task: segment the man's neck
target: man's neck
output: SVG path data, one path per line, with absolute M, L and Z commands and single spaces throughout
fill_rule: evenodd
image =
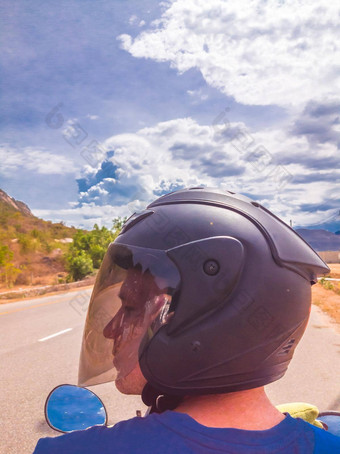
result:
M 279 412 L 272 404 L 265 393 L 264 387 L 254 389 L 225 394 L 216 394 L 200 396 L 192 396 L 186 397 L 182 403 L 177 407 L 175 411 L 187 414 L 199 423 L 205 426 L 221 428 L 225 427 L 247 430 L 264 430 L 269 429 L 280 423 L 284 419 L 284 415 Z

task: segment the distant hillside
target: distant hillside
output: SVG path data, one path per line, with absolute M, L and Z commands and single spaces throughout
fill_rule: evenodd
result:
M 11 208 L 21 213 L 26 216 L 33 216 L 32 212 L 26 204 L 11 197 L 5 192 L 4 191 L 0 189 L 0 206 L 2 205 L 3 209 L 11 210 Z
M 65 265 L 63 255 L 68 250 L 68 242 L 71 242 L 78 229 L 66 226 L 62 223 L 54 223 L 40 219 L 33 215 L 30 209 L 24 202 L 18 201 L 11 197 L 4 191 L 0 189 L 0 288 L 15 285 L 35 285 L 55 283 L 64 279 L 66 275 Z
M 16 238 L 17 234 L 30 232 L 34 228 L 51 233 L 52 238 L 59 238 L 72 237 L 77 231 L 77 229 L 73 227 L 68 227 L 61 223 L 53 223 L 50 221 L 45 221 L 33 215 L 29 207 L 23 202 L 10 197 L 7 193 L 0 189 L 0 240 L 4 240 Z
M 27 205 L 12 198 L 2 190 L 0 190 L 0 297 L 5 294 L 8 288 L 14 287 L 23 289 L 25 294 L 27 287 L 60 284 L 81 280 L 95 275 L 100 266 L 109 244 L 117 237 L 125 220 L 118 217 L 112 220 L 112 228 L 100 227 L 96 223 L 91 231 L 67 227 L 62 223 L 54 223 L 40 219 L 34 216 Z
M 317 251 L 336 251 L 340 250 L 340 235 L 326 230 L 318 229 L 298 229 L 295 231 Z

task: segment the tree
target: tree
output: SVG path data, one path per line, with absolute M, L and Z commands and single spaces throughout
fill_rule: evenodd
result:
M 69 255 L 67 262 L 67 267 L 71 277 L 75 281 L 81 280 L 89 274 L 93 272 L 93 266 L 92 259 L 84 251 L 80 251 L 79 255 L 73 257 Z
M 5 264 L 13 259 L 13 252 L 5 245 L 0 245 L 0 267 L 6 266 L 5 265 Z
M 17 277 L 22 271 L 14 266 L 13 263 L 6 263 L 4 266 L 4 270 L 2 274 L 4 275 L 5 279 L 6 286 L 10 288 L 12 287 Z
M 85 277 L 85 269 L 89 275 L 93 270 L 99 268 L 110 243 L 113 242 L 118 235 L 126 219 L 119 218 L 115 218 L 113 222 L 113 226 L 111 230 L 103 226 L 100 228 L 96 223 L 94 226 L 92 231 L 86 232 L 79 230 L 73 238 L 73 242 L 70 246 L 66 258 L 70 275 L 73 280 L 78 280 Z
M 99 244 L 93 244 L 91 247 L 90 251 L 90 255 L 93 263 L 93 267 L 97 269 L 100 267 L 102 261 L 106 251 L 106 248 L 102 246 Z
M 115 217 L 113 221 L 113 225 L 111 230 L 118 236 L 118 235 L 127 219 L 127 217 L 122 218 L 120 217 Z
M 15 267 L 11 261 L 13 258 L 13 252 L 5 245 L 0 245 L 0 268 L 1 274 L 4 278 L 5 283 L 7 287 L 12 287 L 14 282 L 16 278 L 21 272 L 21 270 Z

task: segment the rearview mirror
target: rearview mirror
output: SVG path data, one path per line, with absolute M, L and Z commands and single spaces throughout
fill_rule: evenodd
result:
M 318 415 L 317 419 L 321 421 L 322 423 L 326 425 L 326 430 L 331 433 L 337 436 L 340 436 L 340 412 L 333 411 L 329 411 L 327 412 L 323 412 Z
M 97 395 L 85 388 L 67 384 L 58 386 L 52 390 L 47 399 L 45 405 L 45 417 L 48 424 L 55 430 L 62 432 L 70 432 L 76 430 L 83 430 L 96 425 L 107 425 L 107 413 L 104 405 Z

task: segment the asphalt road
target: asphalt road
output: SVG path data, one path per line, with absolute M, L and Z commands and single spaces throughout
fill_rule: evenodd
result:
M 91 290 L 84 290 L 21 302 L 0 305 L 0 432 L 0 454 L 24 454 L 32 453 L 39 437 L 60 435 L 45 424 L 44 411 L 44 403 L 51 389 L 62 383 L 76 384 L 79 354 L 84 321 Z M 146 408 L 137 396 L 122 396 L 115 388 L 113 384 L 97 385 L 91 389 L 99 395 L 107 407 L 110 424 L 135 416 L 137 408 L 144 412 Z M 58 333 L 62 333 L 54 337 L 48 337 Z
M 91 290 L 88 289 L 20 302 L 0 305 L 0 358 L 1 362 L 0 375 L 0 454 L 31 454 L 38 439 L 45 436 L 55 436 L 59 434 L 47 426 L 44 419 L 44 402 L 51 389 L 62 383 L 76 383 L 79 351 L 84 321 Z M 297 401 L 314 403 L 322 410 L 331 409 L 340 411 L 340 363 L 339 359 L 340 347 L 340 334 L 329 320 L 319 309 L 313 307 L 310 324 L 285 377 L 278 382 L 267 387 L 267 392 L 275 404 Z M 144 412 L 145 408 L 139 397 L 122 395 L 116 391 L 113 384 L 97 385 L 91 388 L 103 399 L 108 411 L 110 424 L 135 416 L 137 409 Z

